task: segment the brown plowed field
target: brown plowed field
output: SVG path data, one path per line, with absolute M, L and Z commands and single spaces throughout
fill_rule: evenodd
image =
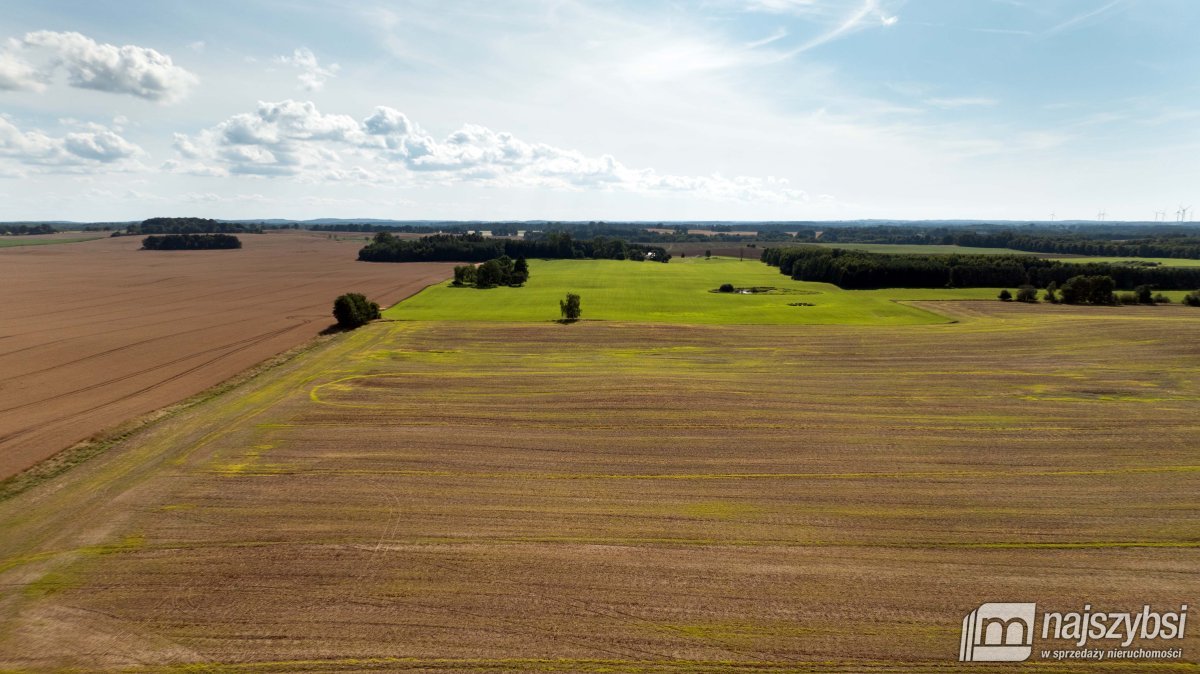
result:
M 362 234 L 350 241 L 302 232 L 277 232 L 240 236 L 244 249 L 228 251 L 139 251 L 142 237 L 127 237 L 58 245 L 0 248 L 0 478 L 14 474 L 103 429 L 193 395 L 273 355 L 308 340 L 333 322 L 330 313 L 333 298 L 344 292 L 361 292 L 387 306 L 449 275 L 451 267 L 441 264 L 382 265 L 355 262 Z
M 193 406 L 81 466 L 0 505 L 0 668 L 148 671 L 762 672 L 1144 672 L 1194 671 L 1200 637 L 1132 645 L 1183 648 L 1183 659 L 1165 662 L 1031 662 L 961 667 L 956 663 L 962 617 L 985 601 L 1035 601 L 1043 611 L 1174 609 L 1195 603 L 1200 555 L 1200 450 L 1197 445 L 1200 380 L 1199 312 L 1181 307 L 1080 308 L 993 302 L 936 303 L 956 324 L 905 326 L 731 326 L 392 322 L 345 334 L 227 393 Z

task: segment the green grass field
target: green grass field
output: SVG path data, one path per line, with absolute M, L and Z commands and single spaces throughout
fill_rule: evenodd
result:
M 105 237 L 95 236 L 88 237 L 68 238 L 16 238 L 0 237 L 0 248 L 5 248 L 27 246 L 48 245 L 80 242 L 93 240 Z
M 527 322 L 553 321 L 559 318 L 558 302 L 570 291 L 581 295 L 584 320 L 711 324 L 868 324 L 899 325 L 945 323 L 951 319 L 895 300 L 994 299 L 998 289 L 901 289 L 846 291 L 829 284 L 794 281 L 758 261 L 723 258 L 672 259 L 668 264 L 602 260 L 531 260 L 531 280 L 522 288 L 453 288 L 448 282 L 430 287 L 419 294 L 385 311 L 383 317 L 398 320 L 457 320 Z M 773 287 L 774 292 L 755 294 L 730 294 L 710 292 L 726 282 L 739 287 Z M 789 306 L 793 303 L 807 303 L 813 306 Z

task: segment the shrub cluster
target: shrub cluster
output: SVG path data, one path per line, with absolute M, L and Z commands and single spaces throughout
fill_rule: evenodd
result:
M 451 285 L 459 287 L 489 288 L 499 286 L 507 286 L 518 287 L 524 284 L 529 278 L 529 269 L 525 258 L 512 259 L 505 255 L 495 259 L 489 260 L 477 266 L 473 265 L 463 265 L 454 267 L 454 279 Z

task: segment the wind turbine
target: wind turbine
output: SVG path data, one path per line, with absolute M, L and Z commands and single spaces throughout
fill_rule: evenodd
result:
M 1055 212 L 1051 212 L 1049 215 L 1051 221 L 1055 221 L 1056 219 L 1056 214 Z
M 1105 210 L 1101 209 L 1097 214 L 1097 219 L 1102 222 L 1105 221 L 1106 217 L 1107 214 Z

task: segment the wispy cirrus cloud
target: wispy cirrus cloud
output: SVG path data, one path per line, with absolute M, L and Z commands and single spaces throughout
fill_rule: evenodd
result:
M 1042 36 L 1051 36 L 1080 27 L 1090 21 L 1108 14 L 1119 7 L 1124 4 L 1124 0 L 1111 0 L 1111 1 L 1088 11 L 1075 15 L 1059 23 L 1045 31 Z
M 997 105 L 999 101 L 993 98 L 985 97 L 937 97 L 927 99 L 923 102 L 934 107 L 948 109 L 970 107 L 992 107 Z
M 869 27 L 876 26 L 891 26 L 896 24 L 900 18 L 896 15 L 884 11 L 879 0 L 865 0 L 858 8 L 842 18 L 834 27 L 808 40 L 799 46 L 786 52 L 785 57 L 792 57 L 832 42 Z
M 294 50 L 291 56 L 277 56 L 274 62 L 301 70 L 297 77 L 302 90 L 309 92 L 321 91 L 328 80 L 336 76 L 340 69 L 339 65 L 335 63 L 327 66 L 322 66 L 314 53 L 306 47 L 301 47 Z

